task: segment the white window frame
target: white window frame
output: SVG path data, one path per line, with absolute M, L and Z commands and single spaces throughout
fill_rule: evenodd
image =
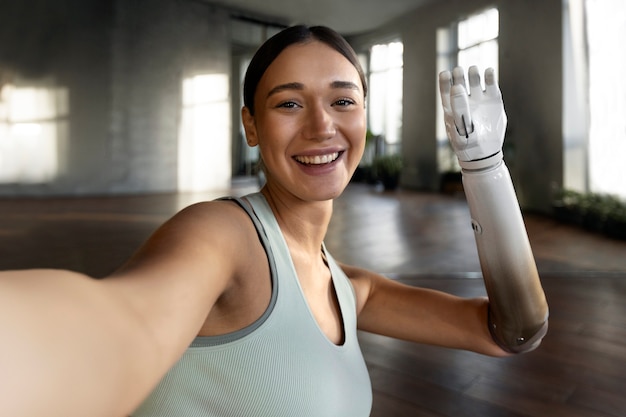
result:
M 482 73 L 488 67 L 493 67 L 497 78 L 499 72 L 498 55 L 499 13 L 497 8 L 489 8 L 470 15 L 453 23 L 447 27 L 437 29 L 437 74 L 445 70 L 450 70 L 457 66 L 463 66 L 466 72 L 469 66 L 476 65 Z M 439 172 L 460 171 L 457 159 L 449 145 L 443 120 L 443 112 L 441 106 L 441 99 L 437 80 L 436 125 L 437 155 Z
M 368 110 L 369 130 L 375 136 L 382 137 L 384 145 L 383 149 L 378 149 L 377 153 L 392 154 L 400 152 L 402 133 L 403 80 L 403 43 L 398 37 L 388 42 L 380 43 L 371 46 L 368 64 L 369 91 L 368 96 Z

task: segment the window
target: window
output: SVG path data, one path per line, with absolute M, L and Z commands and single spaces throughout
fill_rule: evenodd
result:
M 589 191 L 600 193 L 607 193 L 626 198 L 626 183 L 624 179 L 626 172 L 624 168 L 623 158 L 626 152 L 626 85 L 620 79 L 621 74 L 626 73 L 626 55 L 623 51 L 623 42 L 626 37 L 626 4 L 621 0 L 585 0 L 587 33 L 589 100 L 589 120 L 588 177 Z
M 499 32 L 499 15 L 497 9 L 493 8 L 483 12 L 472 16 L 459 22 L 457 31 L 458 55 L 457 65 L 467 68 L 472 65 L 476 65 L 483 70 L 488 67 L 493 67 L 496 71 L 496 75 L 498 70 L 498 44 L 497 40 Z
M 369 128 L 373 135 L 382 135 L 387 149 L 382 152 L 387 153 L 398 153 L 401 139 L 402 119 L 403 77 L 403 44 L 399 41 L 371 46 L 369 65 Z
M 229 188 L 231 173 L 230 132 L 231 124 L 229 89 L 229 78 L 227 74 L 201 74 L 183 80 L 183 100 L 182 117 L 179 138 L 178 173 L 178 190 L 183 191 L 203 191 Z
M 59 166 L 59 148 L 67 135 L 68 93 L 66 88 L 52 87 L 50 82 L 42 83 L 17 82 L 0 87 L 0 184 L 32 184 L 49 182 L 57 177 Z
M 437 30 L 437 73 L 451 69 L 456 66 L 460 66 L 467 70 L 471 65 L 476 65 L 482 73 L 488 67 L 494 68 L 497 78 L 498 72 L 498 51 L 499 17 L 498 9 L 493 8 L 474 14 L 447 27 Z M 448 143 L 441 106 L 441 98 L 437 92 L 437 128 L 436 132 L 438 145 L 438 163 L 440 172 L 460 170 L 457 160 Z

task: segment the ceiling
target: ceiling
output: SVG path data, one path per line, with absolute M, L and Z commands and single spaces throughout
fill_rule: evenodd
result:
M 331 27 L 344 35 L 351 35 L 367 32 L 388 22 L 395 18 L 436 1 L 440 2 L 445 0 L 298 0 L 206 0 L 210 3 L 227 7 L 263 21 L 280 25 L 304 24 L 311 25 L 323 25 Z

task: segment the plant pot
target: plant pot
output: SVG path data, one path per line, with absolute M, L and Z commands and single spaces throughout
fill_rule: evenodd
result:
M 381 177 L 381 179 L 380 180 L 385 190 L 394 190 L 398 188 L 399 184 L 399 176 L 384 176 L 386 177 Z
M 388 190 L 392 190 L 397 188 L 399 184 L 399 181 L 402 170 L 403 164 L 401 155 L 397 154 L 385 155 L 375 158 L 372 165 L 372 170 L 375 178 L 382 183 L 384 188 Z
M 559 204 L 553 204 L 552 208 L 555 219 L 564 223 L 575 225 L 581 225 L 583 216 L 580 210 L 576 207 L 567 205 Z
M 443 172 L 440 177 L 440 192 L 447 194 L 453 194 L 458 193 L 464 191 L 461 172 Z
M 605 224 L 605 232 L 607 236 L 615 239 L 626 240 L 626 221 L 620 221 L 611 219 L 607 219 L 607 221 Z

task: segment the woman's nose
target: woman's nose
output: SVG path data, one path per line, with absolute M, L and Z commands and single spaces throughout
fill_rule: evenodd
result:
M 330 113 L 331 109 L 326 108 L 321 105 L 310 106 L 307 115 L 305 133 L 306 139 L 319 140 L 326 140 L 335 136 L 336 132 L 335 121 Z

